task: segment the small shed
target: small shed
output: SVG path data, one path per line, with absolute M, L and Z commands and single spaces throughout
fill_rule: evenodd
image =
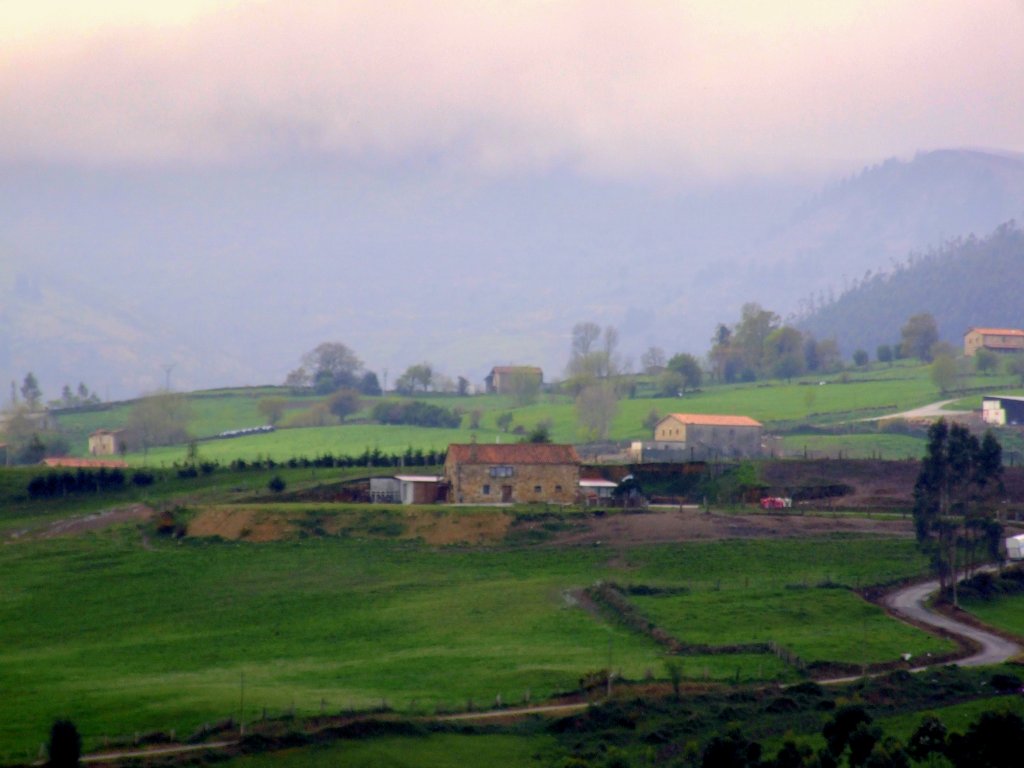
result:
M 987 424 L 998 426 L 1013 425 L 1024 425 L 1024 397 L 997 395 L 992 396 L 984 396 L 982 404 L 982 420 Z
M 434 504 L 441 498 L 441 484 L 444 477 L 432 475 L 397 475 L 395 479 L 399 485 L 399 499 L 402 504 Z
M 585 501 L 607 500 L 611 498 L 615 489 L 618 485 L 616 482 L 598 477 L 592 477 L 590 478 L 581 478 L 579 482 L 580 493 Z
M 1019 561 L 1024 560 L 1024 534 L 1020 534 L 1012 537 L 1008 537 L 1005 541 L 1008 559 L 1014 561 Z
M 125 429 L 98 429 L 89 435 L 88 442 L 88 448 L 89 454 L 94 456 L 103 455 L 115 455 L 121 452 L 126 447 L 125 440 Z

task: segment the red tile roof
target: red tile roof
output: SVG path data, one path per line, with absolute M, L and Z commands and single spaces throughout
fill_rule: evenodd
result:
M 672 413 L 663 418 L 673 418 L 686 425 L 711 426 L 726 426 L 759 427 L 763 426 L 761 423 L 747 416 L 729 415 Z
M 570 445 L 535 443 L 514 443 L 510 444 L 452 444 L 448 446 L 447 460 L 465 464 L 580 464 L 580 459 L 574 447 Z
M 535 366 L 495 366 L 492 370 L 492 374 L 497 373 L 503 374 L 507 373 L 511 373 L 519 371 L 538 374 L 542 374 L 542 369 Z
M 986 335 L 1021 336 L 1024 336 L 1024 330 L 1016 329 L 984 328 L 972 328 L 966 333 L 976 332 Z
M 100 460 L 71 457 L 49 457 L 43 459 L 42 464 L 49 467 L 78 468 L 127 468 L 128 465 L 123 461 L 113 460 Z

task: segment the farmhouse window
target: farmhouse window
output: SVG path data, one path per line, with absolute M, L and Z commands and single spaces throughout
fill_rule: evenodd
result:
M 561 493 L 562 491 L 563 490 L 561 485 L 556 485 L 555 488 L 555 492 L 557 493 Z
M 484 484 L 482 490 L 483 495 L 489 495 L 490 493 L 490 485 L 488 484 Z
M 494 466 L 490 468 L 489 473 L 491 477 L 498 478 L 503 478 L 512 477 L 514 474 L 514 467 L 507 465 L 502 465 L 500 466 Z
M 535 485 L 534 488 L 534 492 L 539 494 L 542 490 L 542 486 L 540 485 Z

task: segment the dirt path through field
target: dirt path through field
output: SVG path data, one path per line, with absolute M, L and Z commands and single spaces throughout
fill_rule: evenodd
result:
M 44 527 L 20 529 L 9 534 L 10 539 L 29 538 L 39 538 L 46 539 L 67 536 L 73 536 L 100 530 L 121 524 L 133 522 L 149 522 L 157 512 L 147 505 L 139 503 L 105 510 L 84 516 L 71 517 L 53 522 Z

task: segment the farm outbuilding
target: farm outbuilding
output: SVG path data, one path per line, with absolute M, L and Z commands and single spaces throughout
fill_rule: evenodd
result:
M 754 419 L 740 415 L 672 413 L 663 418 L 655 425 L 653 442 L 634 443 L 634 458 L 639 461 L 690 461 L 720 458 L 737 458 L 756 457 L 762 455 L 763 425 Z
M 578 489 L 580 460 L 574 447 L 570 445 L 527 443 L 503 444 L 453 444 L 449 446 L 445 464 L 445 479 L 450 489 L 449 500 L 456 503 L 520 503 L 527 502 L 574 503 Z
M 377 503 L 432 504 L 444 499 L 443 477 L 434 475 L 397 475 L 392 477 L 378 477 L 370 479 L 370 495 L 371 501 Z
M 1024 425 L 1024 398 L 1020 397 L 1000 395 L 983 396 L 982 409 L 982 418 L 985 423 L 996 426 L 1017 425 Z
M 112 430 L 110 429 L 98 429 L 90 434 L 88 440 L 88 450 L 90 454 L 94 456 L 105 455 L 114 455 L 122 452 L 125 447 L 125 430 L 121 429 Z
M 431 475 L 396 475 L 399 486 L 399 499 L 402 504 L 433 504 L 443 499 L 442 487 L 443 477 Z
M 1024 534 L 1020 534 L 1012 537 L 1008 537 L 1005 541 L 1008 559 L 1014 561 L 1024 560 Z
M 543 374 L 541 368 L 533 366 L 495 366 L 485 378 L 485 385 L 487 393 L 505 394 L 513 392 L 520 380 L 524 379 L 539 387 L 543 382 Z
M 597 477 L 591 478 L 581 478 L 579 482 L 580 494 L 584 501 L 589 502 L 603 501 L 612 498 L 614 491 L 618 486 L 616 482 Z

